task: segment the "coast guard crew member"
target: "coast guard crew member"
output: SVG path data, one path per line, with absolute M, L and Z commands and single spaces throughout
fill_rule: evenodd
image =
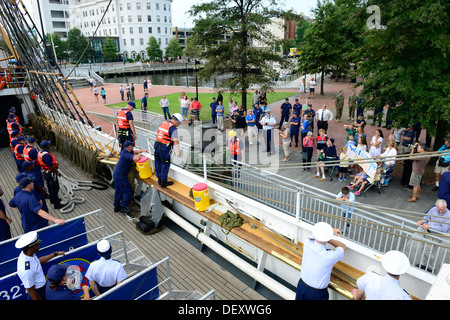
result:
M 47 189 L 50 196 L 50 201 L 54 206 L 55 209 L 59 209 L 63 207 L 61 200 L 58 195 L 60 187 L 59 186 L 58 176 L 59 174 L 58 170 L 59 164 L 55 156 L 49 152 L 51 141 L 45 140 L 41 142 L 41 146 L 42 150 L 38 153 L 37 160 L 43 171 L 43 176 L 47 184 Z
M 24 144 L 25 138 L 22 136 L 18 136 L 17 139 L 17 143 L 13 150 L 16 163 L 18 172 L 20 173 L 24 171 L 23 170 L 22 165 L 24 161 L 23 152 L 24 146 L 25 148 L 25 142 Z
M 11 225 L 12 221 L 6 214 L 6 211 L 5 206 L 2 200 L 0 199 L 0 242 L 11 238 L 10 223 Z M 3 195 L 3 191 L 1 185 L 0 186 L 0 197 Z
M 170 121 L 164 121 L 160 126 L 157 133 L 156 141 L 154 147 L 155 168 L 156 174 L 158 178 L 158 182 L 163 188 L 172 185 L 174 181 L 167 181 L 171 158 L 170 155 L 173 146 L 175 146 L 176 151 L 176 155 L 179 157 L 180 153 L 177 127 L 178 127 L 183 119 L 180 113 L 175 113 Z
M 337 229 L 333 229 L 330 225 L 324 222 L 319 222 L 314 225 L 312 233 L 314 239 L 308 239 L 304 244 L 302 265 L 301 270 L 301 277 L 297 285 L 296 300 L 328 300 L 329 296 L 327 288 L 329 284 L 332 268 L 337 262 L 343 258 L 346 247 L 343 243 L 332 239 L 333 235 L 341 236 L 341 231 Z M 336 248 L 332 250 L 327 248 L 327 242 Z
M 117 260 L 111 259 L 112 248 L 109 241 L 102 239 L 97 244 L 97 250 L 101 258 L 91 263 L 85 275 L 85 276 L 89 281 L 90 286 L 95 295 L 98 296 L 125 280 L 127 275 L 121 263 Z
M 65 275 L 70 264 L 65 263 L 59 264 L 52 265 L 49 269 L 47 273 L 46 296 L 46 300 L 90 300 L 89 287 L 88 285 L 83 285 L 81 288 L 83 292 L 83 297 L 81 298 L 73 291 L 67 286 L 68 277 Z
M 122 150 L 123 150 L 123 145 L 125 141 L 130 141 L 134 142 L 137 138 L 134 124 L 134 120 L 133 115 L 131 111 L 136 108 L 134 101 L 129 101 L 126 107 L 118 111 L 117 118 L 117 134 L 118 140 Z
M 59 255 L 64 255 L 65 251 L 57 251 L 45 256 L 38 258 L 36 254 L 39 251 L 41 242 L 36 231 L 31 231 L 21 236 L 15 243 L 15 247 L 22 250 L 17 260 L 17 274 L 22 282 L 28 294 L 27 300 L 46 300 L 45 289 L 46 279 L 42 268 L 42 264 Z
M 41 172 L 36 172 L 35 167 L 34 169 L 35 163 L 35 161 L 24 161 L 23 165 L 24 173 L 23 171 L 24 177 L 29 177 L 34 183 L 35 194 L 38 200 L 41 204 L 43 210 L 47 212 L 48 212 L 48 208 L 46 202 L 47 191 L 44 187 L 44 181 Z
M 65 225 L 65 220 L 56 218 L 49 214 L 48 212 L 44 211 L 36 196 L 33 192 L 34 188 L 34 182 L 29 177 L 25 177 L 20 180 L 19 186 L 23 189 L 19 192 L 10 200 L 9 206 L 19 211 L 21 215 L 22 226 L 25 232 L 29 232 L 35 230 L 48 226 L 48 221 L 51 221 L 60 225 Z
M 128 175 L 131 167 L 135 162 L 139 160 L 142 152 L 149 152 L 146 150 L 133 150 L 134 143 L 130 141 L 125 141 L 123 145 L 123 149 L 120 154 L 119 160 L 114 169 L 113 176 L 115 183 L 114 211 L 114 212 L 131 213 L 131 209 L 127 207 L 130 205 L 133 194 L 133 190 L 130 183 L 128 179 Z
M 355 300 L 362 300 L 365 293 L 365 300 L 412 300 L 411 296 L 400 286 L 399 280 L 401 275 L 407 272 L 410 267 L 410 263 L 406 255 L 399 251 L 392 250 L 386 253 L 382 258 L 382 265 L 387 273 L 385 276 L 380 275 L 376 273 L 368 273 L 357 279 L 358 289 L 352 290 L 353 298 Z

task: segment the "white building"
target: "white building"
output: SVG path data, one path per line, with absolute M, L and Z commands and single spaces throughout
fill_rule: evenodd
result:
M 90 38 L 94 33 L 98 26 L 94 39 L 101 40 L 108 36 L 114 39 L 118 42 L 119 53 L 125 58 L 130 58 L 135 59 L 138 53 L 142 59 L 147 59 L 146 47 L 151 36 L 155 37 L 159 43 L 163 52 L 172 37 L 172 0 L 112 0 L 108 9 L 109 0 L 70 0 L 70 4 L 68 9 L 70 16 L 69 21 L 71 28 L 75 27 L 79 28 L 86 37 Z M 100 25 L 99 24 L 106 10 L 107 11 Z
M 37 28 L 39 33 L 42 33 L 41 22 L 41 16 L 42 18 L 42 22 L 45 34 L 50 33 L 57 33 L 61 39 L 66 39 L 69 28 L 70 30 L 69 17 L 69 13 L 68 9 L 69 5 L 69 0 L 25 0 L 24 3 Z M 39 7 L 40 9 L 40 15 L 39 12 Z

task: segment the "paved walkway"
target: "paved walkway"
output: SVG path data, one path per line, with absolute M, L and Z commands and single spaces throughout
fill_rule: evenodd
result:
M 370 193 L 364 198 L 358 197 L 357 201 L 368 204 L 381 205 L 386 207 L 403 209 L 415 212 L 424 212 L 433 205 L 437 198 L 437 193 L 432 191 L 434 176 L 431 165 L 427 170 L 420 193 L 420 200 L 414 204 L 404 201 L 413 191 L 400 185 L 400 178 L 403 168 L 399 163 L 395 169 L 394 174 L 384 195 L 379 196 L 377 192 Z M 324 84 L 324 96 L 320 96 L 320 83 L 319 81 L 315 98 L 308 99 L 316 112 L 324 103 L 335 114 L 334 99 L 341 89 L 344 93 L 345 101 L 342 122 L 330 121 L 328 135 L 335 140 L 335 145 L 339 151 L 347 137 L 343 124 L 349 124 L 348 117 L 348 97 L 352 94 L 353 86 L 349 81 L 342 81 L 336 82 L 326 80 Z M 300 181 L 337 194 L 345 183 L 336 180 L 320 182 L 312 177 L 315 173 L 309 174 L 289 166 L 291 169 L 280 170 L 279 174 L 289 177 L 294 177 Z M 88 87 L 73 90 L 85 111 L 113 115 L 113 109 L 104 106 L 100 97 L 100 102 L 95 102 L 93 94 Z M 195 92 L 195 88 L 164 86 L 153 85 L 148 95 L 152 97 L 185 91 L 188 95 Z M 120 84 L 104 84 L 107 95 L 107 104 L 121 102 L 119 90 Z M 89 115 L 89 117 L 95 126 L 102 126 L 102 132 L 111 133 L 113 127 L 111 122 Z M 280 119 L 280 107 L 283 101 L 269 101 L 270 108 L 276 119 Z M 291 148 L 292 151 L 290 165 L 294 163 L 301 163 L 301 148 Z M 370 125 L 371 121 L 366 119 L 368 123 L 365 130 L 369 142 L 378 127 Z M 142 97 L 144 93 L 142 85 L 135 85 L 135 97 Z M 199 92 L 215 94 L 215 90 L 211 88 L 199 88 Z M 381 127 L 386 141 L 389 134 L 387 129 Z M 300 93 L 289 97 L 292 104 L 296 97 L 300 98 Z M 420 141 L 425 142 L 426 132 L 422 131 Z M 280 164 L 284 156 L 281 146 L 280 148 Z M 300 99 L 301 104 L 306 103 L 305 99 Z M 365 116 L 372 115 L 372 110 Z M 227 99 L 226 92 L 223 99 Z

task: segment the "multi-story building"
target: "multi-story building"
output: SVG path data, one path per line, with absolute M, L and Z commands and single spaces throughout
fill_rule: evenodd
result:
M 40 34 L 41 32 L 41 20 L 45 35 L 46 34 L 56 33 L 62 39 L 66 39 L 70 27 L 68 6 L 69 8 L 69 0 L 42 0 L 36 1 L 30 0 L 32 1 L 24 1 L 25 4 Z
M 93 44 L 94 50 L 98 51 L 101 47 L 101 43 L 107 35 L 115 40 L 120 56 L 125 59 L 135 59 L 138 54 L 144 59 L 148 58 L 146 50 L 150 37 L 155 37 L 164 53 L 166 47 L 172 36 L 172 0 L 113 0 L 110 4 L 110 0 L 72 0 L 69 7 L 70 17 L 70 26 L 79 28 L 86 37 L 90 38 L 95 33 L 93 40 Z

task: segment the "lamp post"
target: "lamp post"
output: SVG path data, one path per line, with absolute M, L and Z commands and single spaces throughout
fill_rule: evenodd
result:
M 195 60 L 194 66 L 194 70 L 196 82 L 196 97 L 198 100 L 198 83 L 197 72 L 200 68 L 200 62 L 199 60 Z

